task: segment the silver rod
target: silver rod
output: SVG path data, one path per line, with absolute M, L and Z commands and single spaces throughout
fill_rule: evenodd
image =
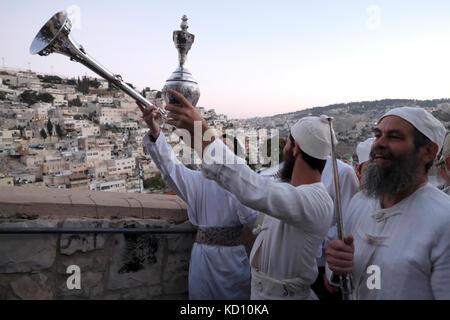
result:
M 335 192 L 335 198 L 337 207 L 335 212 L 337 212 L 336 217 L 338 239 L 344 241 L 345 235 L 344 230 L 341 199 L 339 178 L 337 164 L 334 135 L 332 125 L 333 118 L 329 117 L 328 119 L 330 132 L 332 152 L 332 161 L 334 178 Z M 332 276 L 332 282 L 336 282 L 337 277 L 341 288 L 343 300 L 352 300 L 352 290 L 353 292 L 351 275 L 345 274 L 338 276 L 334 274 Z
M 98 62 L 83 49 L 83 47 L 76 43 L 70 35 L 67 36 L 72 45 L 75 50 L 70 57 L 73 60 L 82 64 L 92 71 L 112 84 L 117 88 L 125 93 L 131 97 L 136 101 L 145 106 L 155 107 L 153 104 L 125 82 L 120 75 L 116 75 L 103 66 Z M 157 108 L 161 114 L 163 119 L 167 121 L 167 114 L 162 108 L 158 107 Z

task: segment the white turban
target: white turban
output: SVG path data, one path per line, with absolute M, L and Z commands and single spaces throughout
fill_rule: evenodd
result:
M 380 123 L 382 119 L 388 116 L 397 116 L 407 121 L 412 125 L 419 131 L 434 143 L 438 145 L 438 152 L 440 151 L 443 145 L 444 140 L 446 131 L 444 125 L 438 120 L 429 112 L 422 108 L 416 107 L 410 107 L 406 106 L 397 108 L 391 110 L 385 114 L 379 119 L 378 123 Z
M 328 121 L 328 117 L 324 115 L 320 117 L 305 117 L 299 120 L 291 129 L 291 135 L 298 144 L 301 150 L 310 156 L 317 159 L 326 160 L 331 152 L 331 142 L 330 131 Z
M 370 138 L 362 142 L 360 142 L 357 146 L 356 152 L 358 157 L 358 160 L 360 165 L 370 159 L 370 153 L 372 145 L 375 140 L 375 138 Z
M 450 132 L 448 133 L 447 134 L 444 143 L 442 154 L 442 156 L 444 159 L 449 156 L 450 156 Z

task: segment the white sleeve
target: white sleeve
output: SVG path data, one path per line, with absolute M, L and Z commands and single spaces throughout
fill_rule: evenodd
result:
M 143 142 L 162 175 L 163 179 L 168 186 L 190 206 L 194 202 L 200 186 L 205 181 L 200 171 L 191 170 L 186 167 L 177 159 L 173 150 L 167 142 L 163 133 L 161 132 L 155 143 L 150 140 L 150 132 L 144 137 Z
M 205 149 L 202 167 L 205 176 L 209 179 L 215 180 L 221 186 L 235 195 L 242 204 L 256 210 L 267 214 L 300 228 L 309 233 L 314 233 L 323 236 L 331 225 L 332 200 L 326 192 L 315 192 L 312 187 L 305 186 L 295 187 L 287 183 L 278 183 L 263 177 L 254 172 L 245 164 L 245 160 L 235 156 L 220 140 L 217 139 Z
M 437 236 L 436 234 L 436 246 L 432 249 L 431 254 L 432 265 L 433 265 L 431 272 L 431 286 L 433 293 L 435 299 L 444 300 L 450 300 L 450 223 L 446 223 L 442 225 L 441 230 Z
M 241 224 L 247 227 L 253 227 L 259 214 L 259 212 L 242 204 L 232 193 L 231 195 L 236 205 L 235 210 L 235 211 Z

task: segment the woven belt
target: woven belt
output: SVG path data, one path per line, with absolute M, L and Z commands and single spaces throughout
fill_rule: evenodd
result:
M 243 244 L 242 235 L 243 226 L 237 226 L 235 227 L 199 227 L 197 233 L 196 242 L 200 244 L 212 245 L 225 246 L 237 246 Z

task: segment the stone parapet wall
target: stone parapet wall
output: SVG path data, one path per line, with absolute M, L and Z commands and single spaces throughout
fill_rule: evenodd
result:
M 188 272 L 191 248 L 196 234 L 100 234 L 0 234 L 0 299 L 162 299 L 188 299 Z M 186 217 L 186 205 L 176 196 L 105 193 L 99 192 L 28 188 L 0 188 L 0 228 L 165 228 L 192 228 Z M 69 266 L 77 266 L 80 270 L 81 289 L 71 289 L 67 284 L 73 273 L 67 273 Z

